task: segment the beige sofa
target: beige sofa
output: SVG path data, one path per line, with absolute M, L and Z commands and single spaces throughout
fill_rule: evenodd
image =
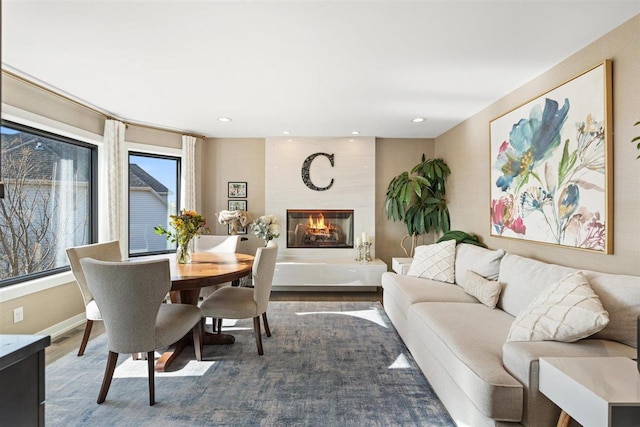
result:
M 483 259 L 490 259 L 495 252 L 469 244 L 461 244 L 456 247 L 455 266 L 456 285 L 388 272 L 382 275 L 384 308 L 407 347 L 458 426 L 492 426 L 496 425 L 555 426 L 561 410 L 538 391 L 538 358 L 545 356 L 617 356 L 636 357 L 636 320 L 640 312 L 640 277 L 608 274 L 582 270 L 609 315 L 609 324 L 601 331 L 585 339 L 572 343 L 549 341 L 527 342 L 507 342 L 508 333 L 515 316 L 529 304 L 539 292 L 577 270 L 507 253 L 496 264 L 502 289 L 497 307 L 492 309 L 482 304 L 461 287 L 469 268 Z

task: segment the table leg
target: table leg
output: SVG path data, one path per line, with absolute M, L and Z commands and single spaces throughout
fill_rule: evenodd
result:
M 557 425 L 557 427 L 568 427 L 571 421 L 571 417 L 563 410 L 562 409 Z

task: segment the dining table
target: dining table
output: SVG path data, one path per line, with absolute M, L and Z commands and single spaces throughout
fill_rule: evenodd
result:
M 234 282 L 251 273 L 254 256 L 240 253 L 194 252 L 191 257 L 191 262 L 186 264 L 176 263 L 176 253 L 136 257 L 135 260 L 169 259 L 172 286 L 170 292 L 171 303 L 198 305 L 200 292 L 202 288 L 228 282 Z M 190 342 L 190 333 L 181 340 L 162 354 L 155 364 L 155 371 L 166 371 L 169 366 Z M 203 340 L 205 345 L 231 344 L 236 340 L 231 334 L 214 333 L 205 329 Z

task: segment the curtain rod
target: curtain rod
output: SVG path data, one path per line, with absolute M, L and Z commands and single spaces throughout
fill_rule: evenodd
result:
M 24 83 L 58 97 L 75 105 L 90 111 L 107 119 L 120 121 L 129 126 L 135 126 L 155 130 L 190 136 L 202 139 L 206 139 L 208 137 L 188 132 L 183 132 L 152 125 L 143 124 L 125 120 L 107 113 L 91 106 L 74 99 L 52 89 L 44 86 L 13 72 L 3 68 L 2 73 L 7 75 Z

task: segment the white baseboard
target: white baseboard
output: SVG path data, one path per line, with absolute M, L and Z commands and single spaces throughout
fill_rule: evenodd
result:
M 82 313 L 75 316 L 57 324 L 43 330 L 37 333 L 36 335 L 50 335 L 52 341 L 58 337 L 75 328 L 82 325 L 86 322 L 86 317 L 84 313 Z

